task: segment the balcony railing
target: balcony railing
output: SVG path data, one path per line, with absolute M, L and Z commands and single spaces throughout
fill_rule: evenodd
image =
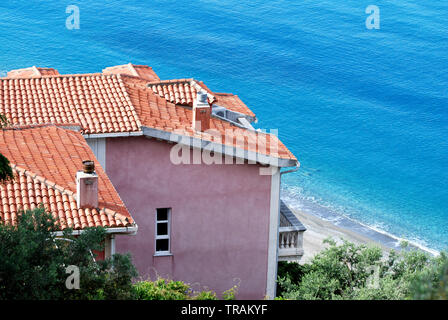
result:
M 296 216 L 283 201 L 281 201 L 280 210 L 279 244 L 278 259 L 280 261 L 299 261 L 304 254 L 303 245 L 303 234 L 306 229 Z
M 279 227 L 279 261 L 298 261 L 304 253 L 303 248 L 303 234 L 304 230 L 300 230 L 299 228 L 292 226 L 288 227 Z

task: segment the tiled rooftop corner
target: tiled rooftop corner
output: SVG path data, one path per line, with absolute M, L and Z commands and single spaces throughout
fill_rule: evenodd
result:
M 126 227 L 135 225 L 133 220 L 117 192 L 98 162 L 81 134 L 55 125 L 41 125 L 33 126 L 29 125 L 21 127 L 17 126 L 0 130 L 0 149 L 2 154 L 9 159 L 15 176 L 14 180 L 0 184 L 0 223 L 14 224 L 20 211 L 32 209 L 42 205 L 60 222 L 61 229 L 70 228 L 77 230 L 95 226 L 111 227 Z M 76 184 L 75 180 L 76 172 L 82 169 L 82 161 L 88 159 L 95 161 L 99 184 L 98 190 L 99 208 L 85 209 L 78 207 L 76 201 Z

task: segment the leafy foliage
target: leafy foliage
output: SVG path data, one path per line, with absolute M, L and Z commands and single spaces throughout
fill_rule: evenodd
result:
M 155 281 L 141 281 L 134 284 L 134 297 L 138 300 L 219 300 L 215 292 L 206 290 L 197 292 L 193 290 L 189 284 L 179 281 L 170 280 L 160 277 Z M 235 286 L 223 293 L 223 300 L 234 300 L 237 292 L 237 286 Z
M 442 252 L 439 257 L 435 259 L 419 274 L 413 278 L 411 285 L 412 299 L 436 300 L 448 300 L 448 256 L 446 252 Z
M 101 261 L 95 262 L 92 250 L 101 250 L 106 236 L 105 230 L 101 228 L 94 228 L 86 229 L 84 233 L 76 237 L 70 235 L 70 230 L 64 231 L 64 239 L 56 238 L 53 232 L 58 230 L 57 224 L 53 217 L 41 207 L 32 211 L 21 212 L 18 216 L 16 226 L 0 225 L 0 299 L 127 299 L 132 298 L 132 286 L 131 279 L 137 275 L 136 271 L 129 256 L 116 254 L 111 258 Z M 68 290 L 65 284 L 67 277 L 66 266 L 74 265 L 78 267 L 80 272 L 80 289 Z
M 212 291 L 194 292 L 189 284 L 179 281 L 168 280 L 160 278 L 153 282 L 149 281 L 141 281 L 133 284 L 132 280 L 138 275 L 129 255 L 116 254 L 109 258 L 102 261 L 95 261 L 94 251 L 102 251 L 107 231 L 103 228 L 89 228 L 76 237 L 71 235 L 71 230 L 65 230 L 62 238 L 55 236 L 54 232 L 59 230 L 56 220 L 41 207 L 31 211 L 22 212 L 18 216 L 16 226 L 0 224 L 0 300 L 25 299 L 23 300 L 42 299 L 75 300 L 73 299 L 91 300 L 131 299 L 144 300 L 217 300 L 217 294 Z M 79 268 L 79 289 L 70 289 L 66 287 L 67 274 L 66 267 L 72 265 Z M 234 299 L 237 291 L 237 285 L 222 294 L 225 299 Z
M 215 292 L 211 291 L 202 291 L 194 295 L 193 299 L 196 300 L 218 300 L 218 298 Z
M 13 179 L 14 178 L 12 168 L 11 169 L 9 160 L 0 153 L 0 183 L 8 181 Z
M 10 166 L 10 162 L 9 161 L 5 156 L 0 153 L 0 183 L 2 183 L 13 179 L 14 178 L 12 170 Z M 9 124 L 7 119 L 4 115 L 0 114 L 0 128 L 6 127 Z
M 0 115 L 0 128 L 3 128 L 8 126 L 9 125 L 9 121 L 7 119 L 5 115 L 1 114 Z
M 160 278 L 153 282 L 149 281 L 143 281 L 139 282 L 134 285 L 135 295 L 136 300 L 184 300 L 189 298 L 190 286 L 180 281 L 167 280 L 163 278 Z
M 446 299 L 448 287 L 448 259 L 444 253 L 437 257 L 433 257 L 422 251 L 409 249 L 404 242 L 402 252 L 391 251 L 386 258 L 380 248 L 354 244 L 346 241 L 339 245 L 329 238 L 324 241 L 330 246 L 313 258 L 309 264 L 286 263 L 282 262 L 279 264 L 278 293 L 281 299 L 322 300 L 353 299 L 367 300 L 430 299 Z
M 235 285 L 233 287 L 223 292 L 222 296 L 224 300 L 234 300 L 238 292 L 238 287 L 239 286 Z

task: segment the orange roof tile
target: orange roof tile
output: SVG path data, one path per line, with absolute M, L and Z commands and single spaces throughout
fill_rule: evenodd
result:
M 201 88 L 194 79 L 174 79 L 172 80 L 166 80 L 154 82 L 150 82 L 148 85 L 155 93 L 164 98 L 168 101 L 175 104 L 192 106 L 195 99 L 196 99 L 197 91 Z M 211 93 L 212 92 L 208 92 L 209 96 L 208 99 L 209 103 L 213 103 L 215 99 Z
M 149 81 L 158 81 L 160 80 L 156 73 L 152 69 L 151 67 L 144 65 L 133 65 L 132 63 L 128 63 L 130 64 L 108 67 L 102 70 L 103 74 L 125 74 L 134 76 L 142 78 Z
M 216 104 L 224 107 L 230 110 L 238 112 L 252 117 L 255 118 L 255 114 L 250 110 L 238 96 L 230 93 L 214 93 L 216 100 L 217 98 Z
M 59 75 L 59 73 L 56 69 L 50 68 L 45 68 L 37 67 L 33 66 L 33 67 L 21 69 L 12 70 L 7 73 L 7 77 L 10 78 L 32 77 L 38 77 L 50 75 Z
M 60 222 L 61 230 L 68 228 L 78 230 L 93 226 L 114 227 L 122 227 L 133 226 L 134 222 L 124 204 L 107 176 L 96 159 L 93 153 L 80 133 L 60 128 L 54 125 L 41 125 L 9 128 L 0 130 L 0 151 L 11 163 L 15 176 L 15 180 L 0 184 L 0 223 L 14 224 L 20 210 L 34 209 L 41 203 Z M 81 209 L 76 206 L 76 184 L 75 180 L 76 172 L 82 168 L 82 160 L 95 160 L 95 166 L 98 177 L 98 192 L 99 208 L 93 209 Z
M 216 130 L 221 138 L 217 139 L 201 132 L 194 132 L 191 127 L 192 117 L 191 106 L 198 90 L 201 88 L 207 91 L 211 103 L 216 103 L 231 110 L 254 117 L 253 113 L 236 95 L 212 92 L 204 84 L 193 79 L 180 79 L 160 81 L 150 67 L 129 64 L 104 69 L 102 74 L 60 75 L 42 76 L 38 78 L 24 76 L 19 78 L 0 78 L 0 114 L 4 114 L 12 124 L 21 125 L 52 123 L 79 124 L 85 134 L 108 133 L 141 132 L 143 126 L 167 132 L 175 132 L 205 140 L 218 142 L 222 140 L 223 145 L 236 146 L 236 139 L 241 135 L 249 137 L 254 141 L 259 137 L 268 141 L 267 145 L 278 145 L 278 149 L 263 151 L 266 143 L 257 141 L 255 147 L 243 146 L 244 149 L 288 160 L 296 161 L 294 155 L 273 135 L 258 133 L 237 127 L 224 120 L 212 116 L 211 128 Z
M 12 124 L 22 125 L 49 123 L 79 123 L 83 128 L 85 133 L 110 133 L 139 131 L 140 124 L 119 75 L 87 74 L 89 75 L 51 76 L 36 78 L 18 78 L 14 79 L 4 78 L 0 79 L 0 113 L 5 115 Z
M 180 107 L 153 93 L 152 89 L 148 88 L 145 81 L 137 78 L 128 77 L 123 77 L 126 89 L 129 95 L 143 126 L 196 138 L 208 141 L 211 141 L 234 147 L 242 145 L 244 149 L 262 154 L 285 159 L 296 160 L 295 156 L 287 149 L 275 135 L 243 129 L 221 120 L 217 118 L 211 118 L 210 129 L 216 133 L 212 135 L 204 132 L 197 132 L 193 130 L 191 126 L 192 120 L 192 108 Z
M 235 111 L 249 116 L 255 118 L 255 114 L 235 95 L 227 93 L 217 93 L 213 92 L 201 81 L 197 81 L 193 79 L 176 79 L 172 80 L 167 80 L 151 82 L 148 85 L 151 89 L 161 97 L 172 103 L 182 105 L 192 106 L 198 91 L 204 89 L 208 94 L 208 101 L 212 104 L 214 103 L 224 107 L 232 111 Z

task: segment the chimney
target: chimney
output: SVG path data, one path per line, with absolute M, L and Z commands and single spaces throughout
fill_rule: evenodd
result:
M 205 131 L 210 128 L 211 108 L 207 100 L 207 94 L 202 91 L 198 91 L 197 96 L 193 104 L 193 113 L 192 126 L 194 130 L 199 131 Z
M 82 209 L 85 208 L 98 208 L 98 175 L 95 173 L 94 162 L 90 160 L 85 160 L 87 161 L 83 161 L 83 171 L 78 171 L 76 175 L 77 193 L 76 199 L 78 208 Z

